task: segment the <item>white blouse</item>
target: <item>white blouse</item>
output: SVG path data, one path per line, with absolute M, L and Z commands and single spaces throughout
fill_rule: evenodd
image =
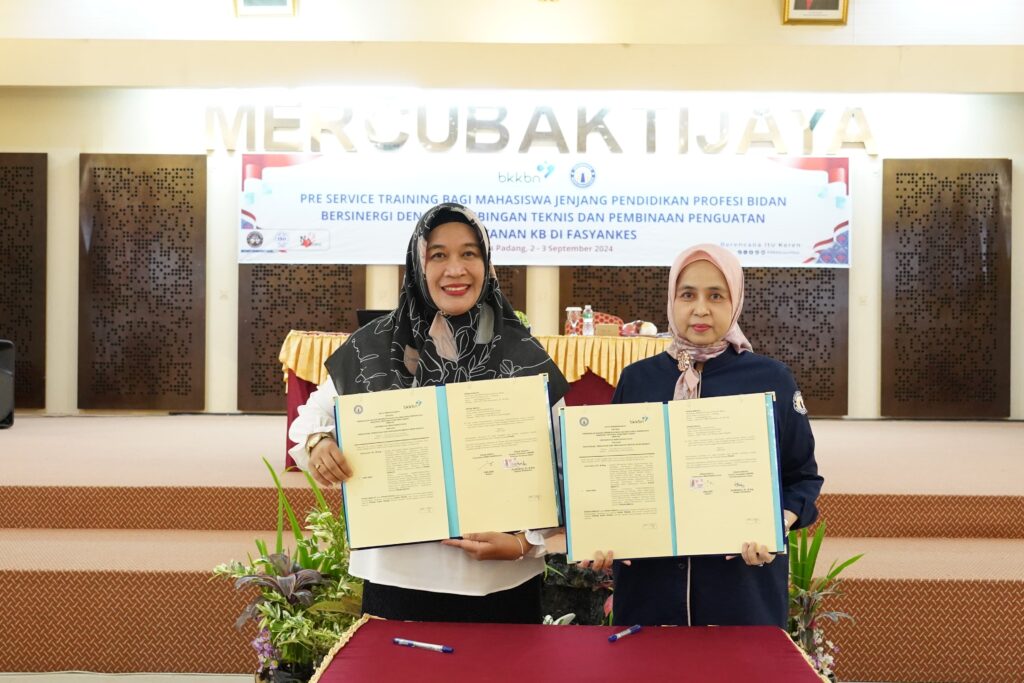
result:
M 349 570 L 351 574 L 375 583 L 410 589 L 478 596 L 509 589 L 518 586 L 544 570 L 545 536 L 556 531 L 527 531 L 526 539 L 534 546 L 521 561 L 493 560 L 477 561 L 460 549 L 434 542 L 352 551 Z M 334 431 L 334 399 L 338 394 L 329 376 L 298 410 L 298 415 L 289 428 L 288 437 L 298 444 L 288 452 L 300 468 L 308 470 L 308 457 L 305 446 L 308 436 L 313 433 Z M 563 405 L 561 400 L 554 410 Z

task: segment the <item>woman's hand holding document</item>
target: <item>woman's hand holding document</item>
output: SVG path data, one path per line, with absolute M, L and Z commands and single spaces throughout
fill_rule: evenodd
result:
M 337 397 L 338 443 L 355 473 L 344 485 L 345 511 L 352 548 L 360 548 L 445 539 L 482 532 L 559 526 L 553 444 L 546 376 L 539 375 Z
M 611 549 L 617 558 L 740 553 L 749 539 L 770 539 L 769 548 L 779 553 L 784 547 L 772 399 L 771 394 L 751 394 L 684 401 L 563 408 L 561 419 L 568 552 L 571 559 L 583 559 Z

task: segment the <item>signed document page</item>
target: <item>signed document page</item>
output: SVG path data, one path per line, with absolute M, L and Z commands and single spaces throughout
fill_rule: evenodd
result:
M 570 407 L 562 410 L 561 417 L 568 556 L 570 560 L 592 559 L 596 550 L 613 551 L 618 558 L 661 556 L 673 555 L 672 507 L 666 443 L 665 411 L 663 403 L 645 403 Z
M 353 477 L 343 484 L 343 498 L 351 548 L 363 548 L 449 538 L 449 519 L 447 507 L 436 386 L 404 390 L 376 392 L 337 397 L 336 402 L 336 421 L 339 445 L 352 467 Z
M 451 467 L 457 499 L 459 533 L 549 528 L 559 526 L 559 521 L 552 427 L 546 374 L 524 377 L 446 384 L 448 422 L 450 426 Z
M 668 402 L 668 407 L 677 544 L 679 555 L 724 554 L 740 554 L 743 542 L 756 541 L 779 553 L 784 550 L 776 455 L 772 398 L 770 394 L 741 395 Z

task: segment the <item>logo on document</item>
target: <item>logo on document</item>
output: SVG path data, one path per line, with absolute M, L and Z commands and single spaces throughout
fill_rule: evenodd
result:
M 253 248 L 259 248 L 263 243 L 264 239 L 262 233 L 256 230 L 252 230 L 246 237 L 246 241 L 249 246 Z
M 363 413 L 364 409 L 362 405 L 357 404 L 353 407 L 353 411 L 355 415 L 360 415 Z
M 581 417 L 579 421 L 579 424 L 583 427 L 585 427 L 589 425 L 589 419 L 586 417 Z

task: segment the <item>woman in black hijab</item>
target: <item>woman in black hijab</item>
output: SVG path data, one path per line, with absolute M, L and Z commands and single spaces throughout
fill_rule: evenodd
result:
M 351 476 L 351 469 L 333 438 L 333 397 L 339 395 L 547 373 L 551 404 L 556 404 L 569 388 L 565 379 L 543 348 L 523 326 L 499 288 L 491 262 L 488 234 L 473 212 L 458 203 L 444 203 L 429 209 L 418 222 L 407 249 L 405 278 L 396 309 L 356 331 L 325 363 L 331 377 L 312 395 L 293 424 L 289 436 L 300 444 L 291 456 L 323 485 L 335 485 Z M 540 577 L 544 568 L 542 534 L 532 531 L 513 534 L 490 532 L 466 535 L 464 539 L 352 551 L 350 573 L 365 579 L 363 611 L 380 617 L 405 620 L 534 623 L 540 622 Z

